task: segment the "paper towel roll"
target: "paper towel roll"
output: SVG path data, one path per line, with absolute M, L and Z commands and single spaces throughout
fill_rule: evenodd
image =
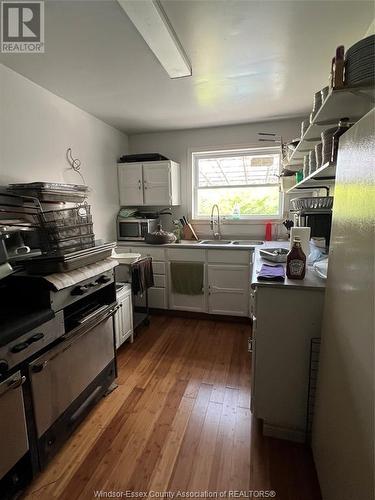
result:
M 306 256 L 307 259 L 310 253 L 310 248 L 309 244 L 311 229 L 310 227 L 292 227 L 291 229 L 290 240 L 290 248 L 292 248 L 294 240 L 296 236 L 300 238 L 301 242 L 301 245 L 302 249 Z

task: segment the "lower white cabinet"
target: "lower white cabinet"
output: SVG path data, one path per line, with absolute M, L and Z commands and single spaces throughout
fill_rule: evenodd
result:
M 153 260 L 153 266 L 155 286 L 148 290 L 149 307 L 154 308 L 208 313 L 213 314 L 249 317 L 249 291 L 252 266 L 252 256 L 253 250 L 239 250 L 234 248 L 230 250 L 193 248 L 179 248 L 177 244 L 174 248 L 155 247 L 148 245 L 134 245 L 130 247 L 120 246 L 116 249 L 118 253 L 125 252 L 139 253 L 143 256 L 151 256 Z M 204 266 L 204 293 L 199 295 L 175 294 L 172 288 L 170 266 L 171 261 L 188 262 L 201 262 Z M 145 297 L 134 297 L 135 305 L 140 306 L 145 306 Z M 115 276 L 122 276 L 120 265 Z
M 310 289 L 302 287 L 268 286 L 256 286 L 256 292 L 253 297 L 253 318 L 252 337 L 250 344 L 252 351 L 252 410 L 256 417 L 263 419 L 263 433 L 268 436 L 304 442 L 306 437 L 307 410 L 309 379 L 310 347 L 312 338 L 320 338 L 324 298 L 324 289 Z
M 248 316 L 249 312 L 249 266 L 241 265 L 236 266 L 221 264 L 209 265 L 207 266 L 208 286 L 208 312 L 211 314 L 234 315 L 239 316 Z
M 124 286 L 117 294 L 118 309 L 115 314 L 114 318 L 115 330 L 116 348 L 119 348 L 126 340 L 130 338 L 130 341 L 133 342 L 133 318 L 132 295 L 131 288 L 130 284 L 125 284 Z

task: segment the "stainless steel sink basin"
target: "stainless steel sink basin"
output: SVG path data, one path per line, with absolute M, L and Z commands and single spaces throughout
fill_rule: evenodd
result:
M 236 240 L 231 242 L 233 243 L 231 244 L 236 245 L 261 245 L 265 242 L 258 240 Z
M 232 241 L 230 240 L 204 240 L 200 242 L 200 244 L 213 245 L 228 245 L 232 243 Z

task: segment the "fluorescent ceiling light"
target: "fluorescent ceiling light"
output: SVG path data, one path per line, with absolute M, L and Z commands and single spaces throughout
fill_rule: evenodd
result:
M 118 0 L 118 2 L 135 26 L 157 58 L 168 74 L 172 78 L 177 78 L 191 76 L 192 70 L 190 63 L 179 40 L 160 3 L 158 0 Z

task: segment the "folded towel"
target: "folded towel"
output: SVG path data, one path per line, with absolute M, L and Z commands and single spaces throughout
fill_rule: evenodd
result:
M 273 281 L 280 282 L 284 281 L 285 277 L 285 273 L 284 266 L 280 265 L 273 266 L 265 264 L 263 264 L 260 271 L 258 275 L 258 280 L 267 281 Z
M 135 295 L 142 294 L 149 288 L 154 287 L 154 280 L 152 262 L 152 257 L 146 257 L 132 264 L 131 263 L 132 283 L 132 290 Z
M 172 288 L 174 293 L 178 294 L 193 295 L 199 295 L 203 294 L 204 278 L 204 264 L 200 262 L 171 262 L 170 264 Z

